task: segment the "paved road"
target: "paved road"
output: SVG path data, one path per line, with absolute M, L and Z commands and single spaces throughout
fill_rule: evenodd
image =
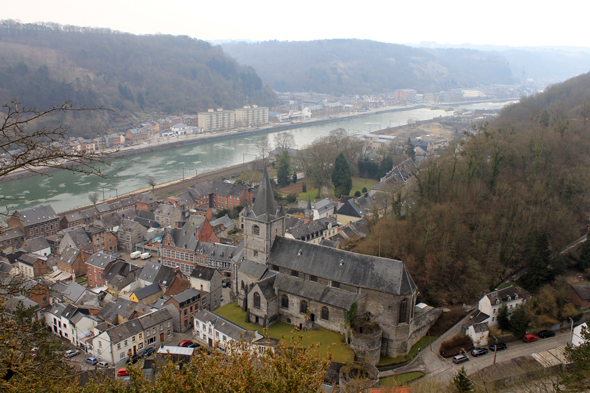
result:
M 433 356 L 422 356 L 425 366 L 426 378 L 436 378 L 441 381 L 449 381 L 463 365 L 468 375 L 486 367 L 492 365 L 494 360 L 494 355 L 492 351 L 486 355 L 475 357 L 469 355 L 470 361 L 457 365 L 452 362 L 452 358 L 443 358 L 437 355 Z M 544 339 L 540 339 L 533 343 L 526 343 L 522 341 L 511 342 L 507 344 L 508 349 L 498 352 L 496 356 L 496 362 L 500 362 L 523 356 L 545 351 L 557 347 L 563 346 L 569 342 L 570 336 L 570 331 L 557 332 L 555 337 Z

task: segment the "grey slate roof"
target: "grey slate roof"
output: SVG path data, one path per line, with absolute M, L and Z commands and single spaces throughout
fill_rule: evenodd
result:
M 36 238 L 29 239 L 25 241 L 23 248 L 28 252 L 34 252 L 49 248 L 50 248 L 50 245 L 44 237 L 34 237 Z
M 238 197 L 242 194 L 244 190 L 248 189 L 248 187 L 236 184 L 214 181 L 207 181 L 196 184 L 193 188 L 188 190 L 195 199 L 200 199 L 202 196 L 214 194 L 218 195 Z
M 211 226 L 213 227 L 220 224 L 224 225 L 227 228 L 234 226 L 235 226 L 235 223 L 227 214 L 223 216 L 210 222 Z
M 75 248 L 81 249 L 87 247 L 92 246 L 92 242 L 85 230 L 82 228 L 75 228 L 65 234 L 64 239 L 62 239 L 62 242 L 67 238 L 71 239 L 71 241 L 74 245 Z
M 77 259 L 80 255 L 80 251 L 74 248 L 69 247 L 64 250 L 59 258 L 61 262 L 65 263 L 71 266 Z
M 246 274 L 257 279 L 259 279 L 264 275 L 267 270 L 266 265 L 260 264 L 246 259 L 242 261 L 238 271 L 243 274 Z
M 102 252 L 98 252 L 94 254 L 86 261 L 86 265 L 87 264 L 97 267 L 101 269 L 105 269 L 108 265 L 108 264 L 117 259 L 117 257 Z
M 280 213 L 275 201 L 268 173 L 265 166 L 261 181 L 255 201 L 252 209 L 247 211 L 249 217 L 268 222 L 280 216 L 284 215 L 284 212 Z
M 402 261 L 355 253 L 277 236 L 273 245 L 269 258 L 270 263 L 286 268 L 351 285 L 366 288 L 402 295 L 412 294 L 415 290 L 416 286 Z
M 185 302 L 186 301 L 190 299 L 197 298 L 197 300 L 200 296 L 200 291 L 197 290 L 193 288 L 190 288 L 176 295 L 172 296 L 173 299 L 179 303 Z
M 134 312 L 137 305 L 137 303 L 131 301 L 123 298 L 119 298 L 116 302 L 110 302 L 104 305 L 104 306 L 97 314 L 98 317 L 103 320 L 108 322 L 112 321 L 116 319 L 117 315 L 121 315 L 124 319 L 129 319 Z
M 150 191 L 142 194 L 138 197 L 137 201 L 142 203 L 149 204 L 154 203 L 158 200 L 157 199 L 154 194 Z
M 24 233 L 22 229 L 21 228 L 17 226 L 18 227 L 6 228 L 2 228 L 0 231 L 0 242 L 4 241 L 9 240 L 15 239 L 20 237 L 24 237 Z
M 33 307 L 36 311 L 39 307 L 39 304 L 23 296 L 18 295 L 20 296 L 14 296 L 6 300 L 4 304 L 4 306 L 7 310 L 11 311 L 15 311 L 16 310 L 19 303 L 26 308 Z
M 271 276 L 264 278 L 256 283 L 256 285 L 260 290 L 264 298 L 269 301 L 277 297 L 277 295 L 274 289 L 274 285 L 276 280 L 276 274 L 271 275 Z
M 342 215 L 344 215 L 354 217 L 363 217 L 364 213 L 363 210 L 360 205 L 356 202 L 354 198 L 351 198 L 345 203 L 337 210 L 337 214 Z
M 158 325 L 172 319 L 172 317 L 168 309 L 162 309 L 140 317 L 139 319 L 144 329 L 147 329 Z
M 175 271 L 172 267 L 165 266 L 157 262 L 147 261 L 143 269 L 139 279 L 150 283 L 158 283 L 166 286 L 170 284 L 175 275 Z
M 230 262 L 237 251 L 236 246 L 217 243 L 213 244 L 204 242 L 199 242 L 196 250 L 197 254 L 206 255 L 208 258 L 217 260 Z
M 243 328 L 226 319 L 215 313 L 205 310 L 199 310 L 193 315 L 196 319 L 202 322 L 211 322 L 215 328 L 215 329 L 228 336 L 235 340 L 247 340 L 255 336 L 255 331 L 250 331 Z
M 154 284 L 149 285 L 137 290 L 133 292 L 139 301 L 160 291 L 161 291 L 161 289 L 158 283 L 154 283 Z
M 366 296 L 365 294 L 358 294 L 347 291 L 325 286 L 314 282 L 295 278 L 282 274 L 278 274 L 277 281 L 281 292 L 291 294 L 314 301 L 342 309 L 349 310 L 353 303 Z
M 327 230 L 329 225 L 338 226 L 338 223 L 336 219 L 322 218 L 317 220 L 313 220 L 307 223 L 300 223 L 299 225 L 289 228 L 286 232 L 291 234 L 294 238 L 299 239 L 304 239 L 308 236 L 315 234 L 320 234 Z
M 522 294 L 518 288 L 511 285 L 511 286 L 489 293 L 486 295 L 489 299 L 491 304 L 494 305 L 498 300 L 501 302 L 512 301 L 519 298 L 522 298 Z
M 24 210 L 18 211 L 17 210 L 14 214 L 19 217 L 20 221 L 25 227 L 38 224 L 49 221 L 53 219 L 57 219 L 59 217 L 54 210 L 50 205 L 46 205 Z
M 573 289 L 578 295 L 582 300 L 590 300 L 590 283 L 588 284 L 579 285 L 575 286 L 572 286 Z
M 313 209 L 317 210 L 320 215 L 330 210 L 336 209 L 335 208 L 337 204 L 333 202 L 328 199 L 323 199 L 323 200 L 316 202 Z
M 95 206 L 99 214 L 101 214 L 106 213 L 111 211 L 111 207 L 106 203 L 101 203 L 103 204 L 98 204 Z
M 17 261 L 21 262 L 27 265 L 32 266 L 37 260 L 38 259 L 37 256 L 35 256 L 28 254 L 22 254 L 21 256 L 17 258 Z
M 209 281 L 211 280 L 213 276 L 216 271 L 217 270 L 211 267 L 199 265 L 195 265 L 193 270 L 191 274 L 191 277 L 193 277 L 204 280 Z
M 76 302 L 83 294 L 86 290 L 87 289 L 74 281 L 72 281 L 65 289 L 62 293 L 63 296 L 73 302 Z

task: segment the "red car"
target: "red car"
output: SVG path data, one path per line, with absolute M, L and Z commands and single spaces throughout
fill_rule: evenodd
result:
M 533 342 L 538 340 L 538 337 L 534 335 L 530 334 L 525 334 L 524 338 L 523 336 L 523 341 L 528 343 Z
M 129 375 L 126 369 L 127 368 L 120 368 L 117 373 L 116 375 L 119 376 L 127 376 Z
M 184 340 L 182 341 L 177 345 L 180 347 L 187 347 L 192 344 L 194 343 L 190 340 Z

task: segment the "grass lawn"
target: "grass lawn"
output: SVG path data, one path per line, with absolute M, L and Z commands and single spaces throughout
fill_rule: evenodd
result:
M 411 372 L 409 373 L 401 374 L 388 377 L 380 379 L 379 384 L 380 387 L 389 387 L 402 386 L 408 383 L 418 379 L 425 375 L 421 372 Z
M 503 284 L 497 287 L 498 290 L 506 288 L 514 284 L 514 281 L 510 281 L 508 282 Z
M 374 179 L 368 179 L 357 177 L 352 178 L 353 183 L 353 187 L 348 195 L 353 196 L 356 191 L 362 192 L 363 187 L 368 189 L 369 191 L 371 187 L 378 183 L 378 181 Z M 306 183 L 307 189 L 306 193 L 298 193 L 298 200 L 308 200 L 310 196 L 312 200 L 320 200 L 324 198 L 321 195 L 319 199 L 315 199 L 318 192 L 317 188 L 312 188 L 314 183 L 306 179 L 302 179 L 297 181 L 300 183 Z M 336 199 L 334 195 L 334 186 L 332 185 L 328 188 L 331 198 Z
M 353 197 L 356 191 L 360 191 L 362 193 L 362 188 L 367 188 L 367 190 L 370 190 L 374 185 L 378 183 L 378 181 L 374 179 L 369 179 L 357 177 L 352 177 L 353 183 L 353 187 L 349 195 Z
M 75 279 L 76 283 L 77 283 L 83 286 L 86 286 L 87 282 L 87 278 L 84 274 L 84 276 L 80 276 Z
M 414 358 L 420 351 L 424 349 L 438 338 L 438 336 L 425 336 L 412 346 L 412 347 L 407 355 L 399 356 L 394 358 L 386 357 L 381 357 L 378 365 L 386 365 L 397 364 L 405 362 Z
M 354 355 L 347 345 L 342 342 L 344 336 L 325 329 L 313 331 L 300 331 L 292 332 L 295 327 L 283 322 L 278 322 L 267 330 L 268 337 L 279 339 L 285 338 L 288 344 L 291 337 L 298 335 L 302 335 L 302 346 L 307 347 L 315 342 L 321 343 L 318 349 L 320 356 L 327 356 L 328 350 L 332 353 L 332 360 L 339 362 L 352 362 L 354 359 Z M 231 303 L 219 308 L 215 312 L 233 322 L 249 330 L 257 330 L 263 335 L 263 328 L 255 324 L 245 322 L 246 314 L 236 303 Z

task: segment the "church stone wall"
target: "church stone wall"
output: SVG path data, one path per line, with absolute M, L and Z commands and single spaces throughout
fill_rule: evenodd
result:
M 368 333 L 362 333 L 356 329 L 351 334 L 352 338 L 351 339 L 350 345 L 355 354 L 355 362 L 367 363 L 375 365 L 379 363 L 381 353 L 382 337 L 383 330 L 380 327 L 376 326 L 373 330 Z

